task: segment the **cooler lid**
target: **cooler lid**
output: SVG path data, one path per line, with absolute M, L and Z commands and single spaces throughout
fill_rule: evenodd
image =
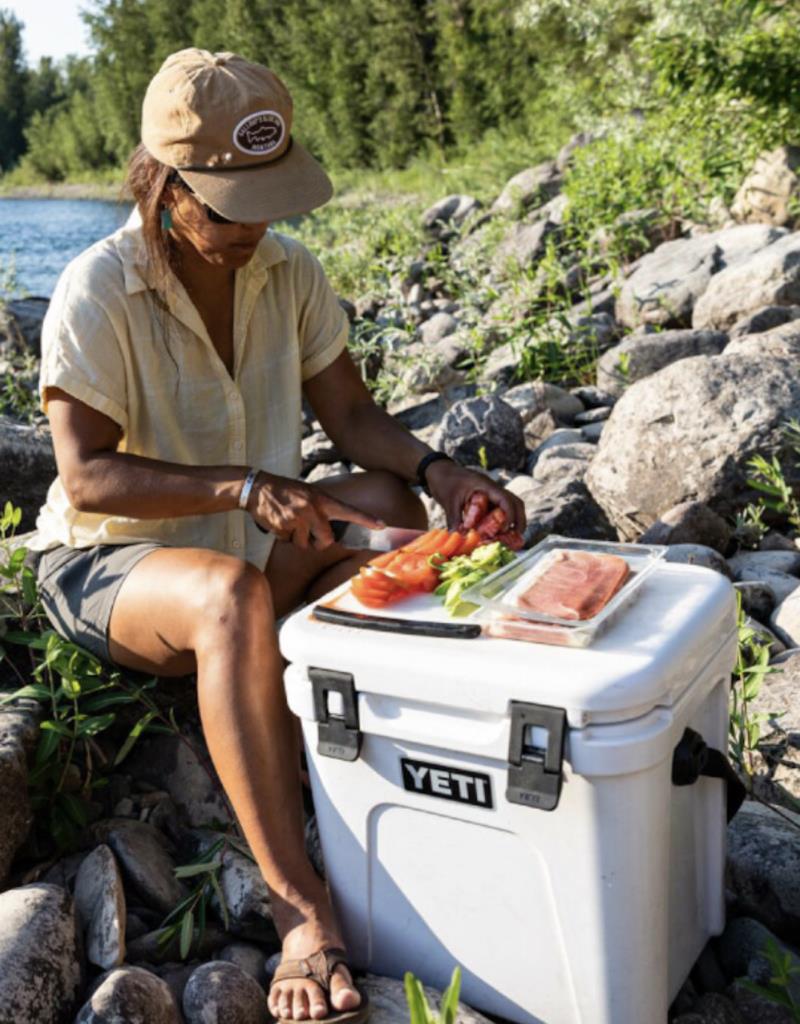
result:
M 511 701 L 523 701 L 565 708 L 570 726 L 577 729 L 593 722 L 622 722 L 641 716 L 657 706 L 671 706 L 718 653 L 729 648 L 737 627 L 734 588 L 724 576 L 698 566 L 661 562 L 639 589 L 636 597 L 587 648 L 560 647 L 481 635 L 470 639 L 371 631 L 316 620 L 310 605 L 293 614 L 279 631 L 282 654 L 298 666 L 323 668 L 352 673 L 358 693 L 390 696 L 399 700 L 503 716 Z M 451 622 L 437 597 L 421 595 L 393 607 L 388 614 L 401 620 Z M 326 605 L 349 588 L 347 583 L 318 602 Z

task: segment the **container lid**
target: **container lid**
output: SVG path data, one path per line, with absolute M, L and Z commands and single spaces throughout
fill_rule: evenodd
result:
M 588 647 L 558 647 L 483 636 L 473 639 L 445 638 L 392 632 L 372 632 L 316 621 L 309 606 L 291 615 L 280 631 L 280 646 L 285 658 L 299 666 L 328 668 L 353 674 L 357 691 L 481 714 L 506 715 L 510 701 L 527 701 L 565 708 L 572 728 L 581 728 L 593 722 L 620 722 L 641 716 L 657 706 L 671 706 L 714 656 L 729 648 L 736 629 L 734 588 L 724 576 L 702 567 L 659 562 L 642 582 L 636 597 Z M 441 601 L 431 595 L 421 595 L 390 609 L 391 617 L 447 621 Z M 321 600 L 325 604 L 348 591 L 347 583 Z

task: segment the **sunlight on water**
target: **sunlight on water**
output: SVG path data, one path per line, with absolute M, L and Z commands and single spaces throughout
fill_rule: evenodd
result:
M 0 294 L 12 292 L 49 297 L 62 270 L 69 261 L 94 242 L 116 230 L 127 219 L 130 204 L 92 200 L 33 199 L 0 199 Z

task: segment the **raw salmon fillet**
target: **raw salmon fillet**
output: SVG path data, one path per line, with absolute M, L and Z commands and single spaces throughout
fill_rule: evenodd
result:
M 555 551 L 552 562 L 530 587 L 518 596 L 517 605 L 521 609 L 567 620 L 584 620 L 594 617 L 620 589 L 630 574 L 629 566 L 623 557 L 615 555 L 566 550 Z

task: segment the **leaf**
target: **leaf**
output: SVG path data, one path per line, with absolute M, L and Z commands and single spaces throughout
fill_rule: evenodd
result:
M 450 984 L 443 995 L 440 1011 L 440 1017 L 442 1024 L 454 1024 L 458 1010 L 458 1004 L 461 982 L 461 971 L 460 966 L 456 966 L 453 971 Z
M 49 702 L 51 695 L 50 689 L 41 684 L 29 684 L 10 694 L 0 698 L 0 705 L 24 698 L 32 698 L 41 701 L 45 701 Z
M 85 803 L 73 794 L 61 792 L 58 796 L 58 800 L 64 811 L 71 821 L 80 828 L 84 828 L 88 820 L 88 809 Z
M 174 937 L 177 933 L 180 926 L 177 923 L 161 928 L 158 939 L 158 945 L 163 949 Z
M 77 734 L 80 736 L 94 736 L 104 731 L 112 725 L 116 718 L 115 713 L 108 713 L 104 715 L 87 717 L 79 723 Z
M 228 931 L 230 928 L 230 920 L 226 900 L 218 881 L 216 873 L 210 874 L 210 881 L 218 900 L 225 930 Z
M 128 755 L 136 742 L 158 712 L 149 711 L 138 720 L 134 725 L 114 759 L 113 766 L 118 766 Z
M 72 738 L 72 733 L 62 722 L 51 720 L 47 720 L 40 723 L 40 730 L 45 731 L 52 731 L 63 737 L 68 738 Z
M 23 599 L 27 605 L 31 606 L 35 605 L 38 598 L 38 592 L 36 578 L 32 570 L 26 566 L 22 572 L 22 583 Z
M 205 863 L 194 863 L 176 867 L 173 872 L 175 877 L 179 879 L 185 878 L 194 877 L 200 874 L 206 874 L 212 871 L 216 870 L 216 865 L 211 864 Z
M 35 756 L 35 764 L 37 769 L 40 769 L 51 757 L 58 747 L 61 738 L 56 730 L 50 731 L 44 730 L 41 733 Z
M 180 947 L 179 945 L 180 958 L 184 960 L 188 957 L 191 948 L 194 932 L 194 914 L 193 910 L 189 910 L 184 916 L 181 924 L 180 935 Z
M 411 972 L 406 972 L 404 976 L 404 985 L 410 1018 L 410 1024 L 428 1024 L 429 1012 L 420 983 Z

